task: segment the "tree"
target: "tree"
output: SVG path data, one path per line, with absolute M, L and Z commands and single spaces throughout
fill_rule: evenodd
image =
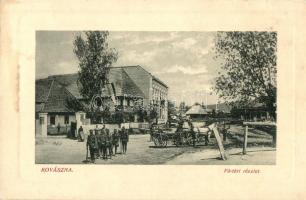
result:
M 118 55 L 117 51 L 113 48 L 109 48 L 107 40 L 109 33 L 106 31 L 85 31 L 85 39 L 80 35 L 76 36 L 74 43 L 74 52 L 77 57 L 79 61 L 79 75 L 78 79 L 79 87 L 80 92 L 86 99 L 91 100 L 93 96 L 97 95 L 102 93 L 102 89 L 108 81 L 108 77 L 109 69 L 113 63 L 117 61 Z
M 272 115 L 275 114 L 276 90 L 276 62 L 277 58 L 276 54 L 277 48 L 277 33 L 273 32 L 218 32 L 215 39 L 215 48 L 216 58 L 219 58 L 223 62 L 221 66 L 222 70 L 216 80 L 214 88 L 219 95 L 219 97 L 231 103 L 235 102 L 241 105 L 247 105 L 256 100 L 266 105 Z
M 172 101 L 168 100 L 168 118 L 170 121 L 171 117 L 172 116 L 173 116 L 177 115 L 177 111 L 175 107 L 175 103 Z

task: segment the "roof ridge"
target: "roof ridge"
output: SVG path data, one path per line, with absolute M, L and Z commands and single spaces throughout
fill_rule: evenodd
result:
M 47 95 L 46 100 L 43 105 L 41 110 L 44 110 L 45 106 L 45 105 L 48 101 L 48 97 L 49 98 L 51 91 L 52 86 L 53 88 L 53 84 L 55 80 L 53 79 L 51 84 Z

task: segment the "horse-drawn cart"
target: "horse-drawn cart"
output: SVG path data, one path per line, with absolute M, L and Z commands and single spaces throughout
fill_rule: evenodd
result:
M 205 142 L 206 145 L 208 141 L 208 139 L 209 131 L 201 132 L 197 129 L 193 131 L 184 129 L 181 131 L 177 131 L 173 129 L 159 129 L 151 132 L 151 137 L 155 145 L 161 147 L 165 147 L 169 145 L 182 146 L 190 146 L 199 144 Z

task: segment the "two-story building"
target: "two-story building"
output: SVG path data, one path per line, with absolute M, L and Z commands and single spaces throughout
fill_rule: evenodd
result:
M 66 131 L 70 129 L 70 124 L 79 120 L 84 120 L 86 117 L 86 113 L 82 112 L 85 105 L 85 99 L 80 93 L 78 88 L 78 73 L 73 74 L 57 75 L 46 77 L 48 78 L 36 80 L 36 93 L 35 108 L 37 123 L 44 123 L 44 126 L 47 126 L 49 131 L 55 132 Z M 165 123 L 167 120 L 167 104 L 168 86 L 156 77 L 140 66 L 125 66 L 121 67 L 114 67 L 110 68 L 109 78 L 109 82 L 113 84 L 115 91 L 117 102 L 117 106 L 129 111 L 134 106 L 135 102 L 141 100 L 144 107 L 151 105 L 153 105 L 157 108 L 158 116 L 158 123 Z M 137 121 L 137 116 L 135 116 L 135 120 Z

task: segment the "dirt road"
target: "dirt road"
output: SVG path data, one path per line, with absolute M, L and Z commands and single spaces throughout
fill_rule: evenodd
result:
M 118 154 L 110 160 L 96 160 L 96 164 L 133 164 L 137 165 L 144 164 L 142 165 L 167 164 L 187 164 L 212 165 L 219 164 L 217 165 L 238 164 L 275 164 L 275 149 L 267 147 L 253 147 L 248 149 L 248 154 L 244 156 L 240 154 L 242 148 L 228 148 L 226 150 L 229 155 L 229 159 L 226 161 L 216 159 L 221 156 L 220 155 L 215 143 L 214 139 L 211 139 L 211 144 L 208 146 L 198 146 L 197 148 L 189 147 L 178 147 L 172 146 L 165 148 L 156 148 L 153 143 L 149 141 L 149 135 L 131 135 L 129 140 L 127 155 Z M 62 137 L 50 137 L 43 139 L 36 138 L 36 164 L 82 164 L 86 156 L 86 142 L 80 142 Z
M 111 159 L 113 160 L 97 160 L 95 164 L 162 164 L 174 158 L 179 155 L 186 153 L 198 152 L 206 148 L 210 148 L 212 147 L 201 146 L 197 148 L 189 147 L 177 147 L 171 146 L 167 148 L 156 148 L 153 143 L 149 141 L 149 135 L 131 135 L 129 140 L 127 154 L 124 155 L 118 154 Z M 77 142 L 77 141 L 65 138 L 53 137 L 49 137 L 46 139 L 37 139 L 36 146 L 36 163 L 42 164 L 46 163 L 61 164 L 81 164 L 85 160 L 86 154 L 86 146 L 85 142 Z

